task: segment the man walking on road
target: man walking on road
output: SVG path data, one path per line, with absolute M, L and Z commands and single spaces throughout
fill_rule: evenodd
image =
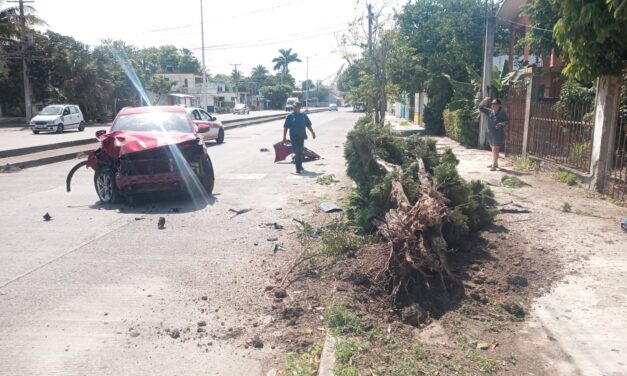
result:
M 299 102 L 295 102 L 293 106 L 293 112 L 287 116 L 284 124 L 283 137 L 283 144 L 287 141 L 286 136 L 289 129 L 290 140 L 295 156 L 296 172 L 300 173 L 304 170 L 302 164 L 304 146 L 304 142 L 307 138 L 306 129 L 309 129 L 314 140 L 317 136 L 312 128 L 312 124 L 306 113 L 300 113 L 302 104 Z

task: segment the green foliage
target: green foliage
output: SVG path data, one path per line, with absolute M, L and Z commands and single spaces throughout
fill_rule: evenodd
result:
M 593 81 L 599 76 L 606 75 L 618 75 L 622 72 L 627 54 L 627 2 L 623 0 L 553 0 L 559 11 L 559 17 L 553 30 L 555 39 L 567 64 L 563 72 L 566 76 L 580 80 Z
M 566 202 L 564 202 L 561 208 L 562 211 L 567 213 L 571 213 L 572 211 L 572 207 L 570 203 Z
M 438 153 L 435 140 L 417 135 L 413 135 L 407 138 L 392 137 L 388 128 L 374 125 L 367 117 L 361 119 L 347 137 L 345 148 L 345 157 L 347 161 L 347 174 L 356 182 L 356 187 L 351 193 L 345 206 L 348 218 L 367 231 L 375 230 L 372 222 L 373 218 L 383 218 L 385 214 L 393 205 L 390 200 L 391 183 L 394 178 L 399 178 L 406 194 L 412 204 L 419 198 L 420 188 L 418 159 L 423 159 L 426 172 L 431 175 L 439 190 L 450 200 L 451 222 L 445 230 L 445 238 L 452 247 L 463 239 L 466 235 L 491 223 L 496 215 L 493 193 L 482 183 L 478 181 L 465 182 L 459 175 L 456 168 L 458 161 L 451 149 Z M 377 164 L 376 158 L 401 167 L 402 175 L 399 171 L 387 172 Z
M 316 183 L 322 185 L 329 185 L 340 182 L 336 179 L 334 174 L 330 174 L 328 175 L 324 175 L 317 178 Z
M 261 92 L 266 100 L 268 100 L 268 106 L 272 109 L 282 109 L 286 102 L 293 88 L 289 85 L 275 85 L 273 86 L 265 86 L 261 88 Z
M 363 243 L 363 238 L 357 234 L 357 228 L 346 221 L 335 220 L 326 225 L 322 228 L 321 243 L 321 251 L 326 254 L 337 257 L 353 252 L 357 251 Z
M 291 352 L 286 355 L 286 365 L 285 374 L 289 376 L 313 376 L 318 374 L 317 360 L 322 352 L 323 346 L 322 342 L 318 342 L 306 352 L 300 353 Z
M 501 185 L 505 187 L 512 188 L 519 188 L 523 186 L 524 182 L 517 177 L 516 176 L 504 175 L 501 179 Z
M 596 92 L 595 88 L 590 85 L 583 85 L 575 80 L 569 79 L 562 86 L 560 93 L 560 97 L 559 101 L 555 103 L 554 108 L 560 118 L 566 120 L 570 120 L 581 121 L 588 111 L 594 110 L 594 103 Z
M 331 328 L 336 335 L 343 335 L 357 333 L 362 333 L 363 329 L 361 319 L 348 311 L 345 305 L 337 302 L 334 302 L 325 308 L 323 316 L 325 322 L 328 327 Z
M 525 35 L 519 42 L 528 46 L 532 54 L 539 56 L 544 53 L 548 55 L 553 48 L 557 49 L 557 45 L 552 31 L 559 18 L 559 3 L 554 0 L 535 0 L 526 4 L 521 7 L 523 14 L 529 17 L 531 27 L 526 31 Z
M 513 159 L 513 165 L 515 169 L 523 171 L 537 171 L 539 168 L 539 164 L 532 160 L 533 159 L 518 157 L 520 158 L 517 158 Z
M 589 163 L 592 149 L 592 145 L 591 141 L 587 141 L 589 142 L 578 143 L 572 146 L 569 151 L 568 157 L 570 162 L 576 165 L 584 165 L 585 163 Z
M 456 110 L 444 110 L 444 126 L 447 136 L 459 142 L 466 147 L 476 147 L 478 142 L 479 132 L 479 125 L 476 119 L 474 108 L 467 107 Z
M 559 172 L 554 172 L 551 176 L 556 180 L 560 182 L 564 183 L 570 186 L 573 186 L 577 184 L 577 176 L 572 173 L 565 171 L 557 171 Z

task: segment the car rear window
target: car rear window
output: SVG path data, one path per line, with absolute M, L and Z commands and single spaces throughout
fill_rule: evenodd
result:
M 192 133 L 193 131 L 186 114 L 181 112 L 148 112 L 144 113 L 139 113 L 123 115 L 118 116 L 112 128 L 112 131 L 126 131 L 149 132 L 162 132 L 185 133 Z

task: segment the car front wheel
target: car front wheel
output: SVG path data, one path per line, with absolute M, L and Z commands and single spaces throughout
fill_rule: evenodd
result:
M 64 125 L 61 123 L 57 125 L 56 133 L 63 133 L 64 129 Z
M 34 133 L 32 134 L 39 134 L 39 131 L 35 130 L 31 131 Z
M 118 189 L 115 182 L 115 175 L 114 171 L 108 168 L 101 168 L 96 171 L 94 178 L 94 183 L 95 189 L 99 198 L 102 203 L 107 204 L 113 204 L 119 202 L 121 197 Z
M 210 160 L 209 156 L 203 156 L 201 162 L 201 175 L 200 177 L 201 183 L 205 190 L 208 195 L 211 195 L 213 191 L 215 178 L 214 176 L 214 172 L 211 160 Z

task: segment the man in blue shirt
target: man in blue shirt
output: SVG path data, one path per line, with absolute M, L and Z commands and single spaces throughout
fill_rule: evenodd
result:
M 293 106 L 293 112 L 287 116 L 284 124 L 283 137 L 283 143 L 287 141 L 286 136 L 289 129 L 290 140 L 295 156 L 296 172 L 300 173 L 304 170 L 302 164 L 304 146 L 304 142 L 307 137 L 306 129 L 309 129 L 314 140 L 317 136 L 312 128 L 312 124 L 306 113 L 300 112 L 302 106 L 300 102 L 295 102 Z

